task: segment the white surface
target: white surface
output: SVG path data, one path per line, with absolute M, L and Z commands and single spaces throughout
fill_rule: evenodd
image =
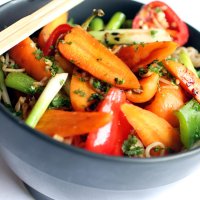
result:
M 10 1 L 12 0 L 0 0 L 0 6 Z
M 141 200 L 167 200 L 172 199 L 170 200 L 179 199 L 183 200 L 194 199 L 200 199 L 199 195 L 200 175 L 200 167 L 198 170 L 194 171 L 191 175 L 180 181 L 167 186 L 161 187 L 160 188 L 143 191 L 138 191 L 133 195 L 132 200 L 140 199 Z M 26 190 L 20 180 L 10 171 L 0 157 L 0 200 L 33 200 L 33 199 Z M 166 3 L 171 6 L 182 19 L 200 31 L 200 11 L 197 0 L 190 0 L 185 1 L 177 0 L 165 0 Z M 140 2 L 147 3 L 151 1 L 145 0 L 140 0 Z M 0 4 L 4 1 L 0 0 Z

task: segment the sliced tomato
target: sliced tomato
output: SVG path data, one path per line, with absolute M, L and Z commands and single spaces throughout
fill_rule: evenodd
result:
M 178 43 L 181 46 L 185 44 L 188 41 L 189 35 L 188 27 L 187 26 L 179 17 L 168 5 L 163 2 L 159 1 L 153 1 L 143 6 L 136 16 L 133 20 L 133 24 L 132 27 L 135 28 L 161 28 L 166 30 L 170 34 L 174 41 Z

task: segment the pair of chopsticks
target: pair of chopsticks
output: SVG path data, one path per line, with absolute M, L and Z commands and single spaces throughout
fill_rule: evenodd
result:
M 7 28 L 0 32 L 0 55 L 1 55 L 14 46 L 47 24 L 62 14 L 68 11 L 82 2 L 84 0 L 53 0 L 32 14 L 25 17 L 21 19 Z

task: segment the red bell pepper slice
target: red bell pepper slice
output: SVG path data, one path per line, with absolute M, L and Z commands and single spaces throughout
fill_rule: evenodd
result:
M 42 49 L 44 54 L 44 56 L 49 56 L 52 52 L 53 49 L 51 48 L 55 46 L 57 41 L 60 37 L 61 35 L 66 33 L 70 31 L 73 28 L 70 25 L 66 24 L 62 24 L 60 25 L 56 28 L 54 30 L 51 34 L 47 41 L 44 49 Z
M 130 124 L 128 122 L 126 118 L 120 109 L 121 104 L 125 103 L 126 101 L 125 93 L 121 90 L 117 88 L 111 88 L 108 93 L 104 100 L 102 101 L 97 109 L 98 111 L 103 112 L 107 112 L 112 113 L 113 116 L 112 121 L 103 127 L 98 129 L 97 131 L 91 132 L 88 135 L 85 148 L 90 151 L 97 153 L 108 155 L 119 156 L 123 155 L 122 150 L 122 144 L 125 139 L 127 139 L 128 135 L 130 132 L 132 128 Z
M 151 28 L 162 28 L 167 30 L 175 42 L 177 42 L 180 46 L 184 45 L 187 41 L 189 37 L 189 33 L 187 25 L 182 21 L 179 17 L 168 5 L 163 2 L 159 1 L 153 1 L 143 6 L 136 16 L 133 20 L 132 28 L 145 28 L 143 27 Z

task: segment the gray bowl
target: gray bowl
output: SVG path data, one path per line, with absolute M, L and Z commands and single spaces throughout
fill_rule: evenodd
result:
M 199 167 L 200 153 L 200 148 L 170 156 L 159 158 L 143 159 L 119 157 L 110 157 L 91 153 L 78 148 L 60 143 L 28 127 L 21 121 L 13 116 L 0 104 L 0 138 L 1 153 L 7 164 L 22 181 L 34 190 L 53 199 L 102 199 L 111 198 L 117 195 L 123 199 L 127 199 L 131 191 L 153 188 L 165 185 L 179 180 L 183 178 L 196 168 Z M 79 23 L 87 18 L 93 8 L 101 8 L 105 10 L 107 20 L 114 12 L 119 10 L 127 14 L 128 18 L 132 18 L 140 8 L 141 4 L 133 1 L 125 0 L 87 0 L 79 6 L 73 9 L 70 13 Z M 44 1 L 34 0 L 30 1 L 16 1 L 0 7 L 0 25 L 7 26 L 16 20 L 30 13 L 49 1 Z M 190 32 L 190 38 L 188 44 L 200 49 L 199 32 L 193 28 L 189 26 Z M 8 12 L 13 14 L 8 16 Z

